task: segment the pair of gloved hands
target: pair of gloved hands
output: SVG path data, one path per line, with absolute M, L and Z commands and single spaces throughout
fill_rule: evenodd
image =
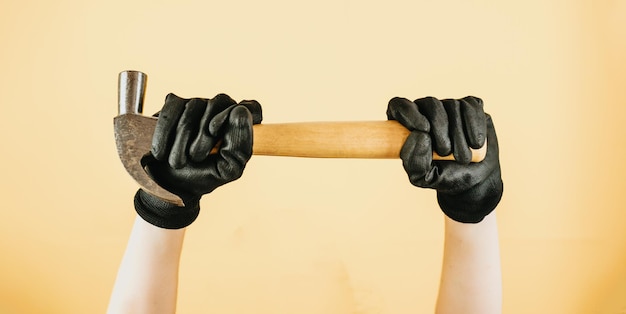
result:
M 211 99 L 182 99 L 170 93 L 160 113 L 152 143 L 151 158 L 146 165 L 155 182 L 183 199 L 185 206 L 179 207 L 164 201 L 140 189 L 135 196 L 135 207 L 138 214 L 146 221 L 161 228 L 174 229 L 186 227 L 196 219 L 199 213 L 199 203 L 202 195 L 212 192 L 217 187 L 240 178 L 247 162 L 251 157 L 253 140 L 252 125 L 262 123 L 262 112 L 260 104 L 254 100 L 237 102 L 222 93 Z M 497 138 L 491 117 L 483 111 L 482 100 L 474 97 L 440 100 L 428 96 L 413 102 L 403 98 L 394 98 L 388 103 L 387 116 L 389 120 L 396 120 L 411 131 L 402 148 L 400 156 L 411 183 L 415 186 L 436 189 L 439 206 L 447 216 L 456 221 L 467 223 L 478 223 L 498 205 L 503 192 Z M 470 163 L 471 155 L 470 148 L 481 148 L 487 141 L 487 156 L 481 163 Z M 432 161 L 433 150 L 443 157 L 452 153 L 457 161 Z M 211 150 L 221 141 L 218 154 L 211 154 Z

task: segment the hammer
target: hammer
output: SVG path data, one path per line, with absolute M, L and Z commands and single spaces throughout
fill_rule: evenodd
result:
M 295 123 L 261 124 L 253 126 L 253 155 L 323 158 L 371 158 L 380 159 L 399 158 L 401 149 L 410 131 L 396 121 L 357 121 L 353 122 L 317 122 Z M 181 198 L 159 186 L 145 171 L 145 161 L 151 150 L 152 137 L 156 126 L 157 118 L 142 115 L 147 78 L 147 74 L 137 71 L 124 71 L 119 74 L 118 83 L 118 115 L 114 119 L 114 129 L 117 151 L 126 170 L 144 190 L 165 200 L 180 206 L 184 205 Z M 481 162 L 486 154 L 486 143 L 481 149 L 472 150 L 472 162 Z M 440 156 L 433 151 L 433 160 L 454 160 L 454 156 Z

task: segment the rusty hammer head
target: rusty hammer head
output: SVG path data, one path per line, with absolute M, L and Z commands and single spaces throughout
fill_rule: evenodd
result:
M 164 189 L 155 182 L 146 171 L 144 161 L 150 153 L 152 140 L 157 120 L 156 118 L 142 115 L 147 75 L 137 71 L 124 71 L 119 74 L 118 84 L 118 115 L 114 119 L 114 129 L 116 144 L 119 156 L 125 168 L 143 190 L 164 200 L 181 206 L 185 205 L 180 197 Z

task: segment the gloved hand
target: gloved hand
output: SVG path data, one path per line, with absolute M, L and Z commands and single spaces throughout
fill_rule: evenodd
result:
M 221 94 L 211 99 L 184 99 L 169 93 L 160 112 L 153 138 L 151 153 L 146 163 L 147 171 L 157 183 L 167 190 L 181 197 L 186 206 L 180 207 L 165 201 L 140 189 L 135 196 L 135 209 L 144 220 L 158 227 L 169 229 L 179 229 L 187 226 L 195 220 L 200 212 L 199 203 L 202 195 L 212 192 L 218 187 L 241 177 L 246 164 L 252 155 L 253 134 L 252 125 L 262 123 L 262 110 L 260 104 L 254 100 L 237 103 L 227 95 Z M 219 142 L 219 151 L 215 154 L 209 153 Z
M 483 101 L 475 97 L 467 97 L 457 100 L 451 99 L 441 100 L 431 97 L 419 99 L 412 102 L 406 99 L 397 97 L 390 100 L 387 111 L 388 119 L 398 121 L 411 131 L 400 153 L 404 168 L 408 174 L 410 182 L 415 186 L 436 189 L 439 206 L 447 216 L 456 221 L 466 223 L 478 223 L 495 208 L 503 195 L 503 183 L 501 177 L 498 142 L 491 117 L 483 111 Z M 487 144 L 487 153 L 485 159 L 478 163 L 470 163 L 471 157 L 470 147 L 476 149 L 484 145 L 486 138 Z M 453 153 L 456 161 L 432 161 L 433 150 L 443 157 Z

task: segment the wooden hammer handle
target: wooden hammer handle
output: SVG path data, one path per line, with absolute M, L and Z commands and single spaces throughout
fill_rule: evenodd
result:
M 367 121 L 363 122 L 310 122 L 271 124 L 261 124 L 253 126 L 254 134 L 253 154 L 258 155 L 327 158 L 365 158 L 382 159 L 399 158 L 401 149 L 410 132 L 406 128 L 396 121 Z M 483 160 L 486 154 L 486 145 L 479 149 L 472 149 L 472 162 L 479 162 Z M 433 160 L 454 160 L 453 155 L 443 156 L 433 153 Z
M 401 149 L 410 132 L 396 121 L 372 121 L 370 122 L 315 122 L 272 124 L 262 124 L 254 126 L 254 135 L 253 154 L 258 155 L 327 158 L 399 158 Z M 131 142 L 137 144 L 137 132 L 141 133 L 143 137 L 138 141 L 150 143 L 156 122 L 155 118 L 141 116 L 146 85 L 147 74 L 137 71 L 124 71 L 119 74 L 118 83 L 118 101 L 119 117 L 127 116 L 135 118 L 119 119 L 128 122 L 130 130 L 125 131 L 133 138 Z M 483 160 L 486 154 L 486 144 L 480 149 L 472 151 L 472 162 L 479 162 Z M 433 152 L 433 160 L 454 160 L 454 156 L 440 156 Z M 116 133 L 121 132 L 124 127 L 116 125 Z M 122 151 L 129 150 L 126 146 Z
M 257 155 L 332 158 L 399 158 L 401 149 L 410 132 L 396 121 L 374 121 L 372 122 L 320 122 L 269 124 L 254 125 L 253 153 Z M 142 161 L 143 157 L 150 153 L 152 137 L 157 123 L 157 118 L 141 116 L 147 77 L 144 73 L 136 71 L 122 71 L 118 79 L 118 116 L 114 118 L 115 139 L 120 159 L 128 172 L 144 190 L 167 201 L 182 206 L 183 202 L 179 197 L 158 185 L 145 171 Z M 472 162 L 481 162 L 486 154 L 486 144 L 480 149 L 472 151 Z M 453 160 L 452 156 L 439 156 L 433 152 L 433 160 Z

